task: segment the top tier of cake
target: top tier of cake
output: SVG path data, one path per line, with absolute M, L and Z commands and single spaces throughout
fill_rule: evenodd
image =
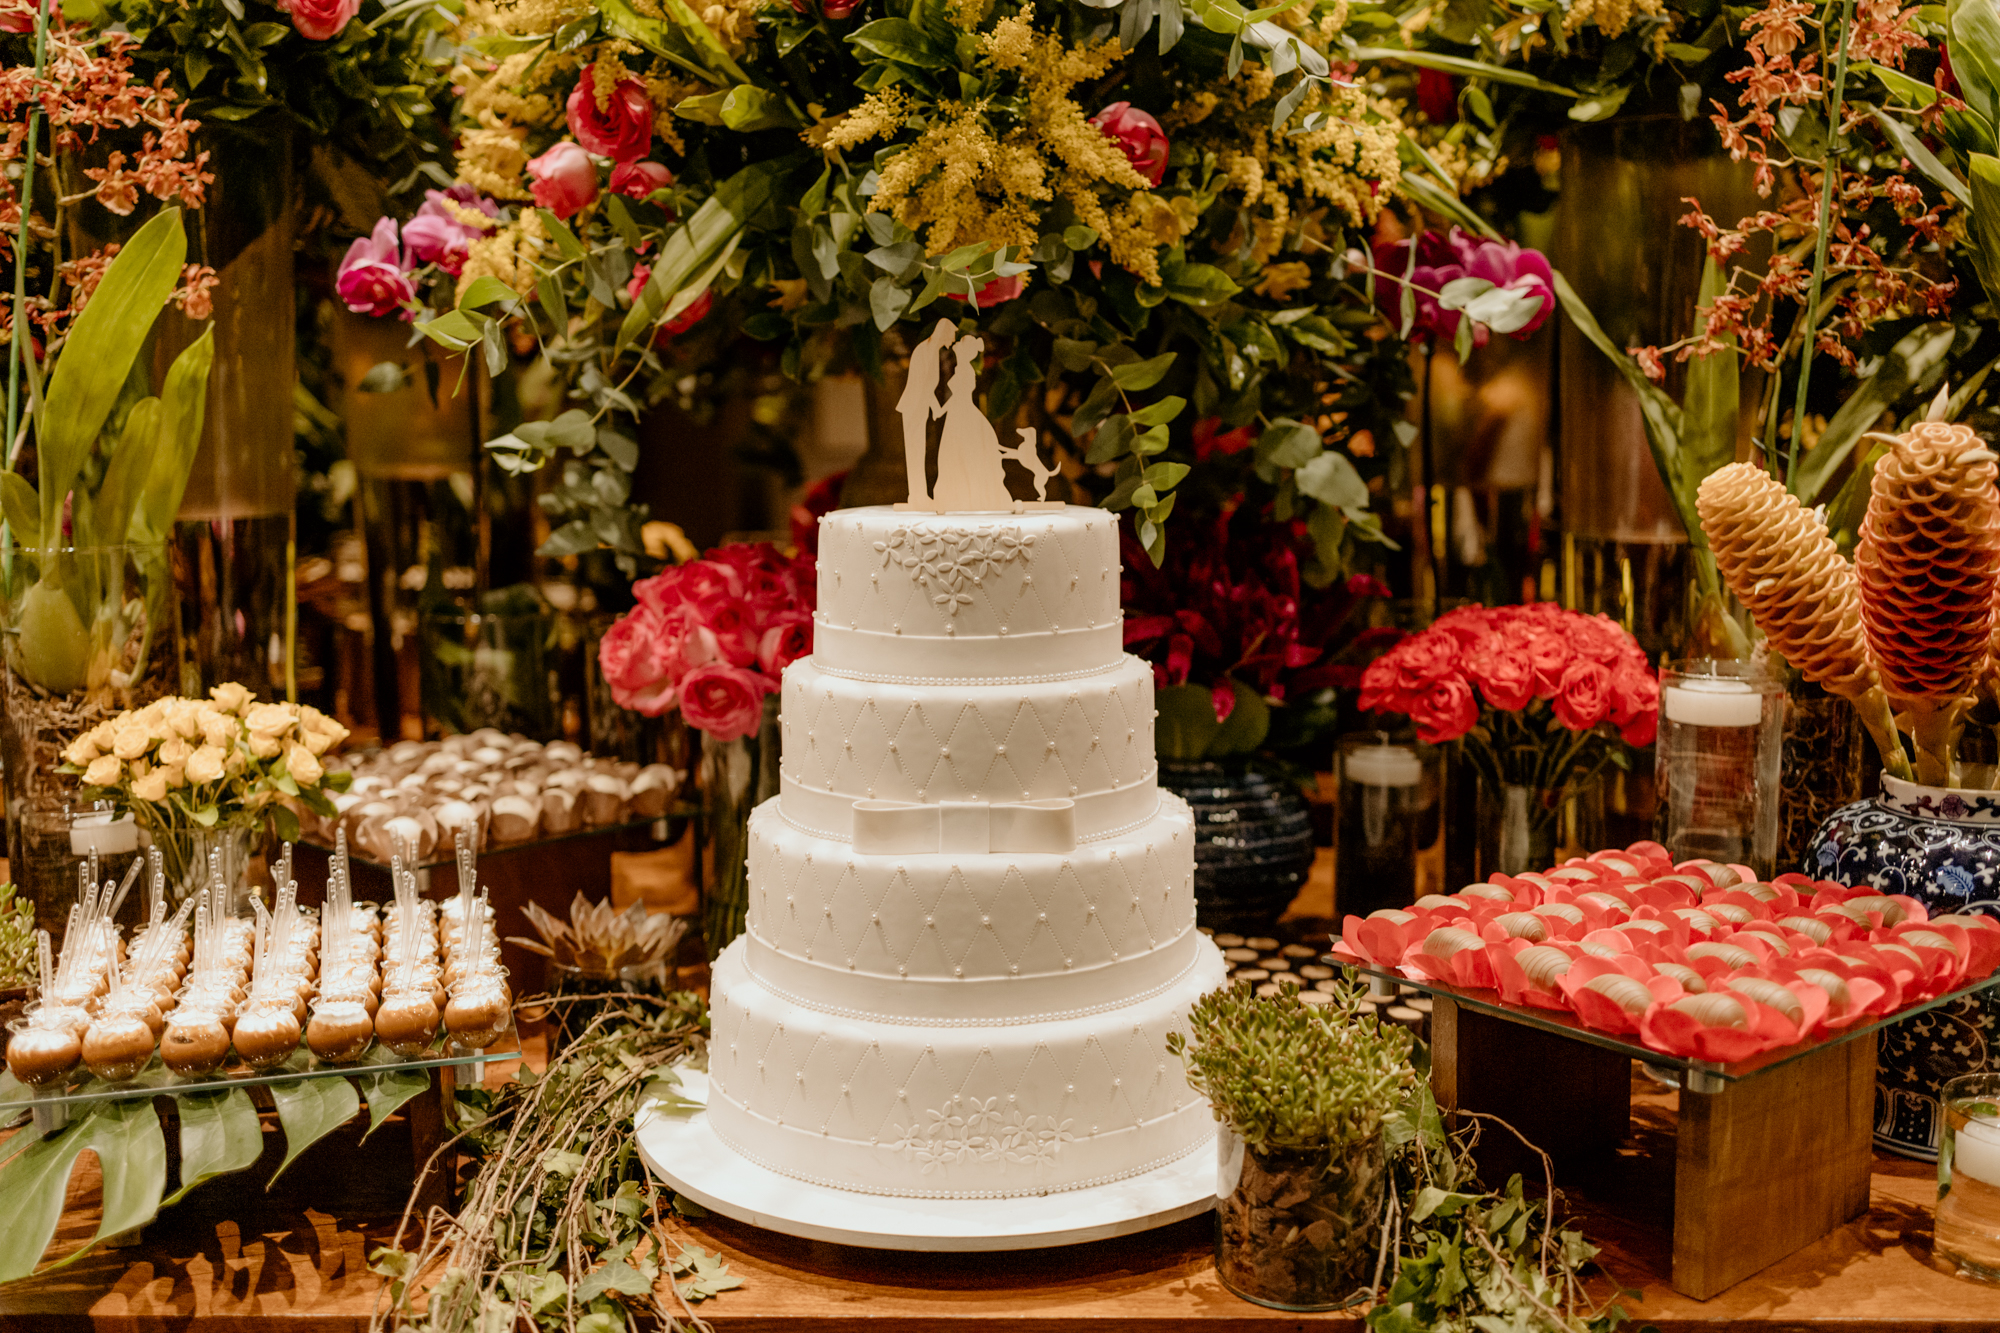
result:
M 993 684 L 1072 679 L 1114 668 L 1123 657 L 1117 520 L 1102 510 L 1069 506 L 1058 510 L 940 515 L 878 507 L 834 511 L 821 518 L 814 662 L 820 672 L 861 680 L 915 684 Z

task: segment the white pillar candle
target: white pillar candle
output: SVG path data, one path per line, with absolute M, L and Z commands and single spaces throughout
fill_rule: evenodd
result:
M 87 856 L 93 849 L 101 856 L 126 854 L 138 850 L 138 831 L 136 823 L 130 815 L 114 818 L 107 814 L 88 814 L 77 817 L 73 822 L 70 835 L 71 853 L 76 856 Z
M 2000 1189 L 2000 1119 L 1982 1116 L 1972 1118 L 1954 1133 L 1953 1172 Z
M 1689 679 L 1668 687 L 1663 692 L 1663 712 L 1668 722 L 1701 727 L 1747 727 L 1759 725 L 1762 715 L 1762 696 L 1745 682 L 1728 679 Z
M 1366 786 L 1403 788 L 1421 785 L 1422 765 L 1414 751 L 1403 746 L 1378 745 L 1361 747 L 1347 752 L 1343 758 L 1343 779 Z

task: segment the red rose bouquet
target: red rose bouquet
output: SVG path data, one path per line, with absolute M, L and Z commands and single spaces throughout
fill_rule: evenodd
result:
M 778 690 L 785 666 L 812 651 L 812 611 L 816 603 L 815 562 L 809 555 L 785 556 L 769 543 L 742 543 L 717 548 L 701 559 L 671 568 L 633 585 L 638 604 L 611 627 L 601 643 L 600 664 L 617 704 L 654 717 L 676 707 L 690 726 L 721 742 L 751 735 L 760 728 L 764 698 Z
M 1468 607 L 1446 613 L 1424 632 L 1409 637 L 1369 665 L 1362 677 L 1360 707 L 1409 715 L 1421 740 L 1435 745 L 1456 741 L 1493 790 L 1516 785 L 1553 794 L 1552 805 L 1610 765 L 1626 763 L 1624 747 L 1650 744 L 1657 729 L 1658 682 L 1644 654 L 1630 634 L 1608 618 L 1563 610 L 1548 602 L 1496 608 Z

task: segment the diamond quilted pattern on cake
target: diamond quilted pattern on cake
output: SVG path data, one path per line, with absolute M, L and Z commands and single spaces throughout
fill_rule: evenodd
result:
M 733 948 L 717 966 L 712 1013 L 710 1113 L 726 1139 L 750 1142 L 775 1165 L 814 1179 L 851 1177 L 864 1187 L 892 1193 L 1029 1193 L 1119 1174 L 1184 1149 L 1207 1134 L 1208 1111 L 1165 1050 L 1167 1034 L 1183 1027 L 1187 1002 L 1221 980 L 1222 960 L 1205 941 L 1202 966 L 1172 993 L 1091 1017 L 997 1029 L 953 1031 L 884 1027 L 804 1010 L 766 992 L 743 970 L 741 950 Z
M 882 977 L 970 980 L 1048 976 L 1143 956 L 1180 938 L 1192 924 L 1192 823 L 1184 805 L 1174 799 L 1157 820 L 1128 838 L 1081 846 L 1069 855 L 869 856 L 789 826 L 774 801 L 759 807 L 751 819 L 749 931 L 775 952 L 835 970 Z

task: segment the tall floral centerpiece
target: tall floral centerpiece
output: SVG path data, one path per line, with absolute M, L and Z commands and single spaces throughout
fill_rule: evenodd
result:
M 187 255 L 182 210 L 201 208 L 212 176 L 192 141 L 200 122 L 174 90 L 139 78 L 129 35 L 95 32 L 56 9 L 13 0 L 0 12 L 0 252 L 10 292 L 0 307 L 5 347 L 5 471 L 0 473 L 0 591 L 6 622 L 4 722 L 0 722 L 10 865 L 45 926 L 58 930 L 75 882 L 71 821 L 79 799 L 75 783 L 57 772 L 63 747 L 109 715 L 171 689 L 180 642 L 165 546 L 201 425 L 213 343 L 201 327 L 211 311 L 214 274 Z M 192 331 L 178 355 L 163 355 L 151 343 L 163 314 Z M 95 245 L 88 239 L 142 209 L 159 211 L 117 244 Z M 92 144 L 105 146 L 95 161 L 80 160 Z
M 633 585 L 637 605 L 606 632 L 599 651 L 603 675 L 619 705 L 653 717 L 674 710 L 704 738 L 698 772 L 709 855 L 704 898 L 704 932 L 711 959 L 742 931 L 747 907 L 747 824 L 752 809 L 778 791 L 778 695 L 785 667 L 812 651 L 812 611 L 816 604 L 815 563 L 809 555 L 785 556 L 768 543 L 727 545 Z
M 1371 664 L 1362 676 L 1360 708 L 1405 714 L 1427 744 L 1452 744 L 1480 777 L 1482 850 L 1492 869 L 1513 873 L 1554 862 L 1560 813 L 1572 799 L 1589 792 L 1608 766 L 1628 767 L 1627 747 L 1651 744 L 1657 731 L 1659 686 L 1645 655 L 1631 635 L 1606 617 L 1566 611 L 1548 602 L 1501 608 L 1469 607 L 1446 613 L 1424 632 L 1409 637 Z
M 347 729 L 316 709 L 287 703 L 260 703 L 239 683 L 216 686 L 209 699 L 167 697 L 111 717 L 74 741 L 64 751 L 64 771 L 79 778 L 86 795 L 106 800 L 132 815 L 161 854 L 169 884 L 181 898 L 209 884 L 210 853 L 215 853 L 232 898 L 243 890 L 254 838 L 268 824 L 287 842 L 299 838 L 298 805 L 330 819 L 336 814 L 328 793 L 346 790 L 350 774 L 327 769 L 323 758 L 348 735 Z
M 639 457 L 631 421 L 654 403 L 701 395 L 743 351 L 724 347 L 739 332 L 770 344 L 772 361 L 801 380 L 856 369 L 893 387 L 908 349 L 943 314 L 985 343 L 980 385 L 989 418 L 1018 418 L 1056 448 L 1072 496 L 1135 513 L 1135 532 L 1149 560 L 1163 559 L 1177 487 L 1205 462 L 1303 527 L 1306 582 L 1323 587 L 1347 574 L 1358 546 L 1384 538 L 1372 498 L 1391 472 L 1408 375 L 1396 339 L 1378 337 L 1363 255 L 1367 230 L 1398 188 L 1396 108 L 1337 72 L 1349 41 L 1345 3 L 1313 0 L 1272 19 L 1223 6 L 951 4 L 630 6 L 618 0 L 477 11 L 464 69 L 457 193 L 409 221 L 385 220 L 352 257 L 342 282 L 354 308 L 410 316 L 431 339 L 497 366 L 530 347 L 562 375 L 568 410 L 488 442 L 509 468 L 561 467 L 565 484 L 551 492 L 550 556 L 609 551 L 634 569 L 644 555 L 627 483 Z M 902 484 L 904 441 L 882 437 L 871 454 Z M 872 469 L 866 461 L 848 485 L 854 503 Z

